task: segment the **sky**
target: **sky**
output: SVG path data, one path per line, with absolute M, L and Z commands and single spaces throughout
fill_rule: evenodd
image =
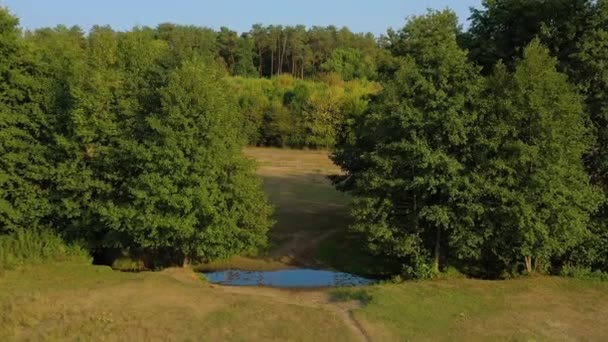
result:
M 77 25 L 86 30 L 93 25 L 109 25 L 118 30 L 128 30 L 135 26 L 155 26 L 160 23 L 167 22 L 210 27 L 216 29 L 224 25 L 238 32 L 248 31 L 254 23 L 291 25 L 302 24 L 308 26 L 318 25 L 325 26 L 332 24 L 339 27 L 346 26 L 355 32 L 371 32 L 377 35 L 384 33 L 389 27 L 396 28 L 402 27 L 407 16 L 424 14 L 428 8 L 438 9 L 451 8 L 458 14 L 462 24 L 466 27 L 466 19 L 469 15 L 469 7 L 479 7 L 482 0 L 276 0 L 198 0 L 0 0 L 0 6 L 8 7 L 11 12 L 20 18 L 21 26 L 25 29 L 33 29 L 63 24 L 68 26 Z

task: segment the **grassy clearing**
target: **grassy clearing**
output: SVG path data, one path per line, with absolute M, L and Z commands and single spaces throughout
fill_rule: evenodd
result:
M 331 162 L 326 151 L 305 151 L 265 148 L 248 148 L 246 154 L 258 161 L 258 174 L 264 179 L 264 188 L 275 208 L 275 218 L 277 222 L 272 232 L 273 238 L 282 237 L 285 233 L 290 234 L 296 232 L 325 232 L 344 228 L 349 224 L 348 199 L 345 195 L 335 190 L 327 178 L 328 175 L 340 173 L 340 169 Z
M 170 269 L 159 272 L 126 273 L 87 264 L 86 259 L 51 253 L 60 263 L 22 262 L 12 269 L 0 274 L 0 341 L 25 340 L 112 340 L 309 341 L 346 341 L 368 339 L 373 341 L 442 340 L 513 340 L 517 341 L 608 340 L 608 290 L 608 282 L 592 281 L 553 277 L 531 277 L 505 281 L 490 281 L 449 278 L 439 280 L 381 285 L 352 289 L 300 291 L 263 288 L 220 287 L 206 283 L 195 273 L 182 269 Z M 322 152 L 263 149 L 250 149 L 246 152 L 260 161 L 260 171 L 271 200 L 277 208 L 278 225 L 272 233 L 273 248 L 264 256 L 255 258 L 239 257 L 200 266 L 202 270 L 227 268 L 276 269 L 301 264 L 328 266 L 362 272 L 374 262 L 354 247 L 358 242 L 343 234 L 348 224 L 347 198 L 332 189 L 324 175 L 337 171 Z M 22 246 L 12 244 L 14 251 L 23 249 L 54 251 L 45 244 L 30 244 L 21 239 Z M 353 301 L 363 303 L 360 309 Z
M 455 279 L 406 283 L 397 285 L 383 285 L 364 289 L 340 290 L 333 295 L 337 299 L 357 299 L 366 301 L 367 305 L 354 313 L 366 331 L 377 340 L 449 341 L 458 340 L 502 340 L 525 341 L 598 340 L 608 339 L 608 327 L 598 322 L 608 322 L 608 283 L 592 282 L 554 277 L 532 277 L 505 281 L 490 281 L 463 279 Z
M 258 269 L 266 265 L 273 270 L 277 266 L 276 261 L 288 266 L 311 266 L 325 268 L 333 268 L 348 272 L 366 276 L 378 276 L 378 266 L 382 261 L 365 253 L 363 244 L 348 232 L 348 227 L 351 222 L 348 205 L 349 199 L 346 195 L 335 190 L 326 176 L 341 173 L 340 169 L 329 159 L 327 151 L 310 151 L 264 148 L 247 148 L 246 153 L 257 161 L 259 166 L 258 173 L 264 180 L 264 188 L 275 208 L 275 219 L 277 223 L 271 232 L 271 248 L 265 260 L 275 260 L 274 264 L 269 265 L 250 262 L 236 263 L 232 260 L 218 265 L 249 269 Z M 386 274 L 395 270 L 387 267 Z
M 27 266 L 8 272 L 0 278 L 0 341 L 21 340 L 174 340 L 247 341 L 299 339 L 303 341 L 330 340 L 345 341 L 352 338 L 343 320 L 334 313 L 323 309 L 271 301 L 262 297 L 225 293 L 203 282 L 192 273 L 184 270 L 169 270 L 161 272 L 126 273 L 114 271 L 107 267 L 93 266 L 77 263 L 62 263 L 43 266 Z
M 171 269 L 160 272 L 128 273 L 113 271 L 109 268 L 73 262 L 23 266 L 0 275 L 0 340 L 139 340 L 317 341 L 322 340 L 350 341 L 357 340 L 351 329 L 354 321 L 372 341 L 439 340 L 509 340 L 521 341 L 588 340 L 604 340 L 608 335 L 608 326 L 600 323 L 608 321 L 608 283 L 553 277 L 533 277 L 504 281 L 489 281 L 462 279 L 450 279 L 337 290 L 330 293 L 334 301 L 359 301 L 365 304 L 362 308 L 349 307 L 347 311 L 354 310 L 354 319 L 339 311 L 339 303 L 331 304 L 327 298 L 329 291 L 292 291 L 262 288 L 224 288 L 205 283 L 199 276 L 187 270 Z
M 256 257 L 241 256 L 196 267 L 200 270 L 213 270 L 231 268 L 255 270 L 272 270 L 296 266 L 331 267 L 333 259 L 324 254 L 318 257 L 319 245 L 338 233 L 344 234 L 350 222 L 348 203 L 348 197 L 333 188 L 326 176 L 339 173 L 340 169 L 329 159 L 327 151 L 309 151 L 272 148 L 246 148 L 245 153 L 258 162 L 258 175 L 263 178 L 265 191 L 275 209 L 274 218 L 276 223 L 270 233 L 270 249 Z

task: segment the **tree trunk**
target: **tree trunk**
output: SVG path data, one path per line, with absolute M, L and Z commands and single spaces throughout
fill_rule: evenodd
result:
M 270 77 L 272 78 L 274 71 L 274 50 L 271 49 L 271 66 L 270 71 L 271 69 Z
M 262 57 L 263 59 L 262 52 L 262 51 L 259 47 L 258 50 L 259 61 L 258 65 L 259 77 L 263 77 L 262 72 Z
M 439 272 L 440 268 L 440 250 L 441 232 L 441 228 L 437 226 L 436 234 L 435 249 L 434 254 L 435 252 L 434 259 L 434 268 L 435 272 Z
M 182 267 L 185 268 L 189 266 L 190 264 L 190 260 L 188 256 L 184 256 L 183 260 L 182 261 Z
M 277 60 L 277 66 L 276 71 L 277 75 L 280 75 L 282 70 L 282 53 L 281 46 L 280 35 L 277 42 L 278 47 Z
M 526 256 L 524 257 L 526 270 L 528 273 L 532 273 L 533 271 L 532 261 L 532 257 L 530 256 Z
M 279 35 L 277 42 L 278 47 L 277 60 L 277 66 L 276 71 L 277 75 L 280 75 L 282 70 L 282 53 L 281 40 Z
M 285 62 L 285 58 L 287 46 L 287 35 L 285 34 L 283 41 L 283 48 L 280 60 L 280 64 L 279 66 L 281 70 L 280 73 L 282 73 L 283 63 Z

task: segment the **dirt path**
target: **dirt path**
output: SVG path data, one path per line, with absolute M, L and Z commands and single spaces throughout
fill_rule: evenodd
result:
M 355 338 L 360 341 L 373 341 L 359 322 L 354 316 L 353 311 L 360 307 L 360 303 L 355 301 L 341 302 L 332 301 L 326 290 L 298 290 L 282 289 L 263 287 L 249 287 L 227 286 L 213 285 L 212 287 L 217 290 L 226 293 L 251 296 L 263 297 L 273 301 L 281 303 L 308 307 L 325 309 L 333 312 L 342 319 L 345 324 L 350 330 Z

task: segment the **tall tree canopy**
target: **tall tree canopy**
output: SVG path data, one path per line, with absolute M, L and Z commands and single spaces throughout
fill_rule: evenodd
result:
M 353 212 L 356 222 L 354 229 L 364 234 L 373 251 L 401 259 L 409 275 L 420 275 L 439 268 L 442 255 L 446 254 L 445 247 L 450 246 L 451 237 L 471 225 L 468 189 L 471 183 L 465 165 L 469 154 L 469 137 L 474 126 L 476 115 L 471 106 L 480 85 L 478 70 L 468 62 L 466 52 L 457 45 L 457 19 L 453 12 L 443 11 L 412 18 L 391 42 L 396 60 L 397 72 L 386 76 L 388 80 L 370 113 L 355 117 L 350 136 L 335 150 L 334 159 L 347 173 L 338 180 L 341 188 L 356 196 Z
M 47 159 L 49 138 L 47 131 L 47 119 L 43 114 L 38 104 L 41 85 L 36 82 L 37 67 L 28 49 L 20 38 L 21 33 L 18 27 L 18 20 L 5 9 L 0 7 L 0 210 L 0 233 L 5 233 L 20 228 L 38 228 L 46 225 L 45 221 L 50 210 L 48 186 L 49 164 Z
M 485 251 L 491 251 L 493 260 L 501 261 L 503 270 L 516 271 L 524 263 L 525 269 L 530 272 L 548 267 L 551 260 L 563 256 L 566 251 L 580 242 L 588 234 L 589 220 L 601 201 L 601 194 L 591 186 L 581 159 L 592 142 L 592 136 L 585 124 L 581 99 L 567 80 L 567 76 L 556 71 L 557 62 L 537 39 L 524 49 L 522 60 L 516 63 L 515 73 L 510 75 L 502 64 L 498 64 L 493 75 L 488 80 L 483 99 L 484 104 L 479 125 L 482 129 L 476 144 L 475 156 L 473 165 L 480 184 L 484 207 L 484 214 L 481 222 L 488 237 Z
M 190 258 L 205 260 L 258 249 L 265 246 L 271 211 L 249 161 L 242 154 L 241 149 L 246 140 L 242 126 L 243 117 L 237 109 L 234 97 L 226 89 L 225 75 L 214 58 L 216 34 L 210 30 L 161 24 L 158 29 L 137 28 L 129 32 L 117 32 L 108 27 L 94 26 L 86 37 L 78 27 L 43 29 L 22 35 L 17 26 L 17 20 L 3 9 L 0 13 L 1 66 L 0 101 L 0 232 L 43 227 L 53 228 L 67 238 L 86 242 L 93 252 L 109 248 L 118 248 L 149 257 L 152 264 L 187 262 Z M 238 66 L 238 54 L 233 57 Z
M 539 37 L 542 41 L 561 62 L 571 61 L 577 50 L 576 43 L 586 32 L 594 4 L 594 0 L 483 0 L 481 9 L 472 9 L 470 30 L 463 36 L 465 44 L 470 50 L 472 59 L 484 67 L 487 72 L 491 72 L 494 65 L 498 60 L 502 60 L 507 66 L 512 67 L 526 46 L 535 38 Z M 565 62 L 558 67 L 567 67 Z
M 157 262 L 182 263 L 192 259 L 212 259 L 261 248 L 265 244 L 271 211 L 241 149 L 244 144 L 334 149 L 333 158 L 346 172 L 334 178 L 337 187 L 354 195 L 354 230 L 365 239 L 370 250 L 402 265 L 404 274 L 415 277 L 428 276 L 450 264 L 472 273 L 487 276 L 560 267 L 567 263 L 608 271 L 608 208 L 604 199 L 608 191 L 608 0 L 484 0 L 480 9 L 473 9 L 469 31 L 463 32 L 451 10 L 437 11 L 409 19 L 404 28 L 380 37 L 352 32 L 347 28 L 268 25 L 257 24 L 240 34 L 228 28 L 214 29 L 168 23 L 118 32 L 107 26 L 95 26 L 86 33 L 77 27 L 57 27 L 21 32 L 16 18 L 3 8 L 0 14 L 0 233 L 43 227 L 53 228 L 65 237 L 87 243 L 93 252 L 113 248 L 150 256 Z
M 266 233 L 271 223 L 269 219 L 270 208 L 266 203 L 258 180 L 251 176 L 251 164 L 242 157 L 240 150 L 244 142 L 239 133 L 241 115 L 236 115 L 231 100 L 222 89 L 226 87 L 219 72 L 205 63 L 195 61 L 187 63 L 169 75 L 168 83 L 160 90 L 161 106 L 158 111 L 147 118 L 141 140 L 126 149 L 136 169 L 131 170 L 132 177 L 127 181 L 127 192 L 121 206 L 108 205 L 107 213 L 117 220 L 111 225 L 112 229 L 128 235 L 135 245 L 145 249 L 167 251 L 178 256 L 210 259 L 224 257 L 262 247 L 266 244 Z
M 524 48 L 535 38 L 548 48 L 550 55 L 557 58 L 556 68 L 567 75 L 570 81 L 583 98 L 583 116 L 587 126 L 596 137 L 590 147 L 586 149 L 583 159 L 591 181 L 607 194 L 608 184 L 608 122 L 606 116 L 608 105 L 605 99 L 607 62 L 606 26 L 608 22 L 608 2 L 604 0 L 593 1 L 589 0 L 526 1 L 518 0 L 493 0 L 483 2 L 483 8 L 473 10 L 471 29 L 462 36 L 462 41 L 470 50 L 470 55 L 474 61 L 484 66 L 486 73 L 490 73 L 494 64 L 502 60 L 509 70 L 513 70 Z M 603 269 L 608 269 L 608 263 L 601 252 L 608 243 L 608 230 L 606 225 L 608 213 L 604 203 L 590 225 L 592 232 L 581 246 L 575 248 L 578 262 L 584 258 L 598 260 L 591 263 L 596 267 L 601 263 Z
M 362 233 L 372 251 L 390 256 L 402 262 L 406 273 L 412 276 L 426 276 L 448 263 L 466 265 L 468 270 L 479 275 L 497 276 L 504 272 L 544 270 L 555 260 L 560 260 L 591 233 L 590 220 L 603 198 L 591 184 L 583 164 L 583 157 L 593 142 L 593 136 L 588 128 L 582 100 L 566 76 L 558 71 L 558 62 L 537 39 L 525 47 L 512 72 L 501 63 L 497 64 L 495 73 L 482 83 L 478 68 L 468 61 L 467 54 L 457 43 L 458 28 L 453 13 L 445 11 L 412 18 L 403 29 L 389 35 L 388 48 L 392 52 L 391 71 L 382 75 L 384 89 L 366 114 L 356 116 L 334 152 L 334 160 L 346 171 L 345 175 L 335 178 L 338 187 L 354 195 L 355 231 Z

